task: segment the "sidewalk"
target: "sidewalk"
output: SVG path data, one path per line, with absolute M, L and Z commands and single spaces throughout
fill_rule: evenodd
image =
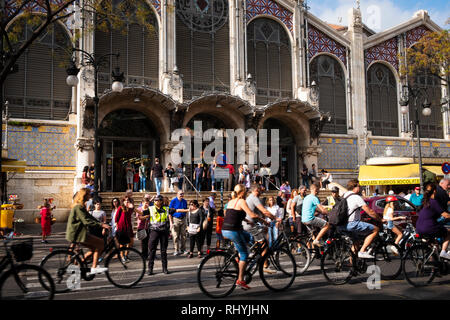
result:
M 34 224 L 18 223 L 16 226 L 16 233 L 20 236 L 40 236 L 41 234 L 41 225 L 39 224 Z M 65 234 L 67 224 L 65 223 L 55 223 L 52 227 L 52 235 L 61 234 Z

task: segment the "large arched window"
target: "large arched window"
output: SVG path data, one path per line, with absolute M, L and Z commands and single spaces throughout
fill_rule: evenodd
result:
M 436 138 L 443 139 L 443 119 L 440 106 L 442 90 L 440 80 L 435 76 L 426 71 L 424 71 L 412 79 L 413 86 L 425 88 L 426 93 L 426 97 L 424 95 L 420 95 L 417 100 L 419 107 L 420 131 L 420 136 L 423 138 Z M 422 105 L 427 97 L 429 103 L 431 103 L 431 116 L 424 116 L 422 113 Z M 410 99 L 409 105 L 410 119 L 414 119 L 414 100 Z
M 69 36 L 61 24 L 55 23 L 50 26 L 22 55 L 17 62 L 19 69 L 17 73 L 9 75 L 4 86 L 4 94 L 5 100 L 9 101 L 9 112 L 11 117 L 18 118 L 36 119 L 59 120 L 67 120 L 70 111 L 71 89 L 66 83 L 66 75 L 65 67 L 70 58 L 66 51 L 71 45 Z M 19 45 L 31 36 L 33 31 L 33 27 L 21 18 L 14 23 L 23 27 L 19 36 Z
M 112 80 L 110 75 L 117 64 L 124 73 L 126 85 L 144 85 L 158 89 L 159 85 L 158 81 L 159 77 L 158 73 L 159 55 L 158 25 L 156 17 L 151 8 L 143 0 L 142 5 L 144 6 L 148 21 L 151 25 L 151 28 L 137 23 L 138 20 L 131 15 L 129 17 L 130 22 L 126 24 L 118 30 L 111 28 L 109 22 L 101 20 L 97 21 L 98 27 L 95 32 L 95 54 L 98 56 L 111 53 L 120 53 L 119 59 L 112 57 L 109 65 L 102 68 L 99 73 L 99 93 L 111 87 Z
M 372 131 L 372 135 L 383 136 L 398 136 L 398 104 L 396 80 L 390 69 L 386 66 L 380 63 L 376 63 L 370 67 L 367 73 L 367 84 L 368 130 Z
M 291 48 L 288 34 L 280 24 L 269 18 L 259 18 L 252 21 L 247 27 L 247 42 L 248 53 L 247 57 L 248 65 L 248 71 L 253 77 L 256 82 L 256 104 L 263 105 L 274 101 L 277 99 L 288 98 L 292 96 L 292 78 L 291 55 Z
M 228 10 L 228 0 L 222 0 L 198 1 L 192 0 L 184 0 L 182 1 L 176 1 L 176 32 L 177 64 L 180 72 L 183 76 L 184 88 L 184 99 L 188 100 L 195 96 L 199 96 L 206 91 L 214 91 L 229 92 L 230 84 L 230 60 Z
M 327 123 L 323 128 L 323 132 L 327 133 L 346 134 L 347 130 L 346 101 L 345 78 L 344 72 L 337 60 L 327 55 L 319 55 L 318 57 L 314 58 L 310 64 L 311 81 L 316 81 L 320 92 L 319 105 L 320 110 L 326 112 L 330 112 L 332 119 L 331 123 Z

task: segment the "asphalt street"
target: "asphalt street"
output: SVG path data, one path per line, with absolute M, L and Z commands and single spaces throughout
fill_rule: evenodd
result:
M 250 285 L 252 290 L 246 291 L 237 288 L 227 299 L 236 301 L 255 300 L 326 300 L 334 299 L 345 300 L 408 299 L 412 300 L 439 299 L 449 299 L 450 293 L 450 275 L 435 279 L 430 286 L 423 288 L 415 288 L 411 286 L 400 276 L 398 280 L 382 281 L 380 289 L 369 290 L 366 284 L 369 274 L 362 275 L 351 280 L 349 284 L 338 286 L 328 284 L 320 270 L 319 264 L 316 259 L 305 274 L 297 277 L 291 288 L 283 292 L 273 292 L 267 289 L 256 273 Z M 167 275 L 162 273 L 159 251 L 154 269 L 155 275 L 151 276 L 145 275 L 139 284 L 131 289 L 123 289 L 117 288 L 110 283 L 104 274 L 97 275 L 92 281 L 81 281 L 81 288 L 70 292 L 56 295 L 55 300 L 141 300 L 146 299 L 181 300 L 211 300 L 200 291 L 196 278 L 196 271 L 201 259 L 196 257 L 189 259 L 185 256 L 173 256 L 173 245 L 170 239 L 168 251 L 168 264 L 171 274 Z M 16 230 L 25 234 L 19 237 L 30 236 L 34 238 L 34 254 L 30 263 L 37 264 L 50 252 L 50 248 L 57 246 L 68 246 L 64 236 L 65 224 L 54 224 L 53 233 L 48 239 L 48 244 L 41 243 L 39 233 L 40 225 L 25 225 Z M 134 247 L 140 250 L 140 241 L 136 241 Z

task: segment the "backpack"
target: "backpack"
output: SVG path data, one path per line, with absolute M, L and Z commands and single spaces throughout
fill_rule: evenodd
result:
M 357 195 L 353 193 L 348 196 L 344 198 L 335 205 L 328 215 L 328 222 L 332 225 L 339 226 L 347 224 L 349 216 L 353 214 L 358 208 L 352 212 L 353 213 L 348 214 L 348 206 L 347 199 L 353 195 Z

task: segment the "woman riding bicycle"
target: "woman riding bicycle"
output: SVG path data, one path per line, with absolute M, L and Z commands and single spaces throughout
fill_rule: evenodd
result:
M 247 263 L 248 254 L 247 245 L 250 240 L 250 234 L 243 230 L 242 222 L 245 220 L 247 214 L 253 219 L 255 219 L 267 225 L 269 224 L 256 214 L 250 210 L 245 200 L 246 190 L 245 186 L 242 184 L 237 184 L 234 189 L 236 193 L 236 198 L 231 200 L 228 204 L 222 228 L 222 233 L 223 237 L 229 239 L 233 242 L 236 249 L 239 253 L 239 272 L 238 279 L 235 284 L 246 290 L 251 289 L 244 280 L 244 275 Z M 251 222 L 245 221 L 249 223 Z
M 450 232 L 447 231 L 446 227 L 441 225 L 437 221 L 441 216 L 446 219 L 450 218 L 450 214 L 442 209 L 437 200 L 435 200 L 436 189 L 436 185 L 432 184 L 426 185 L 423 200 L 423 206 L 419 213 L 419 217 L 416 224 L 416 232 L 420 235 L 424 235 L 431 236 L 444 239 L 441 252 L 440 257 L 450 260 L 450 253 L 446 252 L 450 241 Z
M 79 243 L 87 247 L 92 251 L 85 255 L 85 259 L 93 253 L 93 261 L 91 270 L 91 274 L 100 273 L 107 271 L 107 268 L 101 268 L 97 266 L 99 254 L 104 250 L 104 240 L 89 233 L 89 228 L 100 227 L 106 229 L 111 229 L 111 227 L 107 224 L 100 222 L 90 215 L 86 208 L 85 204 L 90 198 L 90 190 L 86 188 L 83 188 L 78 191 L 73 200 L 72 208 L 68 219 L 66 233 L 66 239 L 72 243 Z

